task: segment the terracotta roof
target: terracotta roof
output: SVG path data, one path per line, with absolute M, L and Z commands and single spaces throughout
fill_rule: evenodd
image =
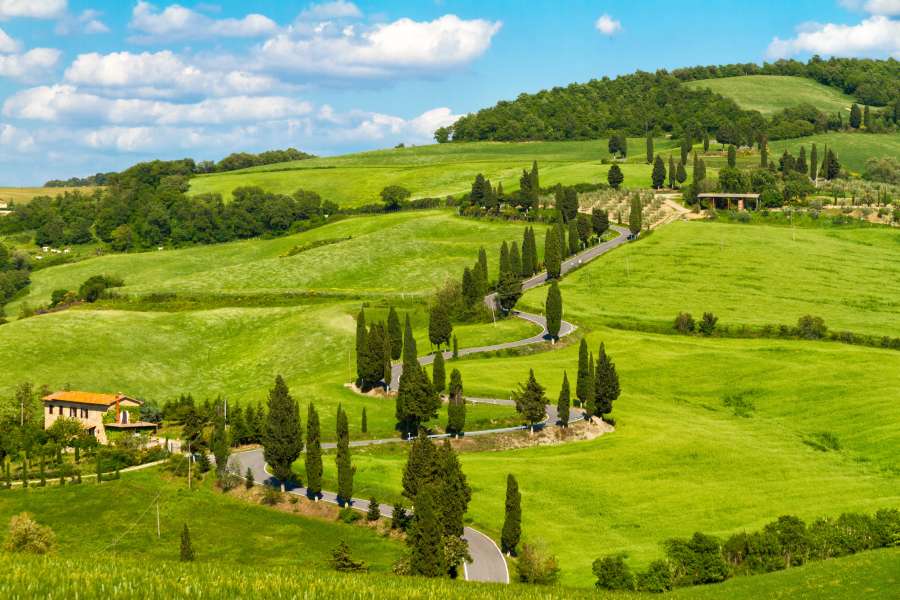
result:
M 60 401 L 84 404 L 107 406 L 115 404 L 117 400 L 121 401 L 126 400 L 139 403 L 138 401 L 122 394 L 107 394 L 90 392 L 74 391 L 57 391 L 43 398 L 43 401 Z

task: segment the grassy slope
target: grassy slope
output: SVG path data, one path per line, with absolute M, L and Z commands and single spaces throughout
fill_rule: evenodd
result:
M 87 483 L 62 489 L 54 487 L 19 490 L 0 495 L 0 523 L 6 524 L 12 515 L 27 511 L 39 522 L 51 525 L 58 539 L 60 555 L 85 559 L 99 553 L 113 553 L 140 559 L 146 564 L 178 559 L 181 529 L 186 522 L 191 530 L 192 544 L 200 562 L 213 562 L 221 566 L 247 564 L 250 557 L 256 566 L 283 566 L 319 568 L 329 560 L 331 550 L 342 538 L 350 545 L 355 556 L 364 558 L 377 571 L 387 571 L 404 550 L 402 543 L 387 540 L 366 529 L 292 515 L 224 496 L 213 489 L 211 475 L 193 491 L 188 491 L 185 479 L 174 480 L 153 469 L 123 474 L 122 479 L 99 486 Z M 162 538 L 157 539 L 154 500 L 158 496 Z
M 227 198 L 234 188 L 245 185 L 258 185 L 273 192 L 290 193 L 299 188 L 310 189 L 343 206 L 356 206 L 380 201 L 378 194 L 387 185 L 395 184 L 407 187 L 415 197 L 440 196 L 468 191 L 476 174 L 481 172 L 495 184 L 502 182 L 505 190 L 515 190 L 523 168 L 530 168 L 533 160 L 538 160 L 542 185 L 546 187 L 558 183 L 574 183 L 604 180 L 608 166 L 601 165 L 601 158 L 608 157 L 607 140 L 574 142 L 484 143 L 448 144 L 376 151 L 342 156 L 268 165 L 224 174 L 204 175 L 191 180 L 191 191 L 195 193 L 216 192 Z M 633 184 L 641 175 L 649 186 L 649 169 L 634 165 L 625 171 L 626 184 Z M 629 139 L 629 155 L 635 160 L 644 156 L 644 139 Z M 659 151 L 674 147 L 673 142 L 661 139 L 656 142 Z
M 748 110 L 756 110 L 768 116 L 785 108 L 794 107 L 800 104 L 811 104 L 821 111 L 832 113 L 839 111 L 847 112 L 855 99 L 835 89 L 804 77 L 757 75 L 691 81 L 684 85 L 699 89 L 706 88 L 733 100 L 742 108 Z
M 839 160 L 843 166 L 856 173 L 863 173 L 865 169 L 865 164 L 868 159 L 874 157 L 895 157 L 900 156 L 900 133 L 886 134 L 843 133 L 832 132 L 825 134 L 819 134 L 803 138 L 774 141 L 770 142 L 770 157 L 777 160 L 786 148 L 796 157 L 801 146 L 805 146 L 808 158 L 812 143 L 817 144 L 820 162 L 824 146 L 831 148 L 837 153 Z
M 544 600 L 552 598 L 587 600 L 654 598 L 658 596 L 521 585 L 505 586 L 371 575 L 343 575 L 332 572 L 280 567 L 270 567 L 262 570 L 242 565 L 223 569 L 213 563 L 185 565 L 169 561 L 156 563 L 149 572 L 142 563 L 130 556 L 99 556 L 94 560 L 3 555 L 5 568 L 0 575 L 0 594 L 10 597 L 27 592 L 28 596 L 47 597 L 52 594 L 102 600 L 173 598 L 220 599 L 265 597 L 273 600 L 303 597 L 327 597 L 339 600 L 354 599 L 463 598 L 469 600 Z M 900 549 L 887 549 L 807 565 L 787 571 L 752 577 L 736 578 L 723 584 L 681 589 L 671 595 L 678 598 L 727 598 L 731 599 L 786 598 L 828 600 L 888 597 L 898 585 L 897 568 Z M 121 568 L 108 569 L 110 561 Z
M 900 336 L 900 321 L 895 317 L 900 307 L 900 234 L 890 229 L 798 229 L 720 224 L 676 222 L 654 233 L 650 238 L 621 249 L 567 278 L 561 286 L 568 316 L 589 325 L 611 320 L 649 320 L 671 322 L 679 311 L 691 312 L 698 319 L 704 311 L 713 311 L 723 323 L 772 324 L 795 324 L 799 316 L 811 314 L 823 317 L 830 328 L 881 335 Z M 537 290 L 525 294 L 523 306 L 543 307 L 546 292 Z
M 26 203 L 36 196 L 49 196 L 54 197 L 70 191 L 78 191 L 88 195 L 98 188 L 89 186 L 84 187 L 0 187 L 0 203 L 5 203 L 14 202 L 18 204 Z
M 126 286 L 121 293 L 145 294 L 156 292 L 245 295 L 311 291 L 375 296 L 420 294 L 431 291 L 449 276 L 457 277 L 464 267 L 474 263 L 480 246 L 487 249 L 490 269 L 495 269 L 502 241 L 521 240 L 524 224 L 499 223 L 458 218 L 445 209 L 345 219 L 301 234 L 269 240 L 251 240 L 170 251 L 111 255 L 78 263 L 45 269 L 34 274 L 28 296 L 8 305 L 8 314 L 16 315 L 22 302 L 38 305 L 47 304 L 52 290 L 60 288 L 75 289 L 92 274 L 113 274 L 124 278 Z M 290 257 L 283 257 L 291 248 L 320 240 L 349 237 L 353 239 L 312 249 Z

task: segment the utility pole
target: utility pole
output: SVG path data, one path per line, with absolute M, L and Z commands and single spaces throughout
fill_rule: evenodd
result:
M 159 505 L 158 498 L 157 496 L 156 505 L 156 512 L 157 530 L 158 540 L 161 536 L 160 523 L 160 518 Z
M 192 480 L 192 466 L 193 458 L 191 452 L 190 446 L 190 442 L 188 442 L 188 451 L 189 471 L 188 476 L 189 490 L 191 490 Z

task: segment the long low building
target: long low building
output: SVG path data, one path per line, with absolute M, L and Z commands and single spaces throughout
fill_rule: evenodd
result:
M 127 409 L 142 406 L 141 401 L 122 394 L 112 394 L 77 391 L 58 391 L 44 397 L 44 427 L 49 428 L 58 418 L 67 418 L 79 421 L 87 432 L 94 436 L 100 444 L 107 444 L 109 440 L 106 430 L 150 430 L 156 428 L 156 424 L 132 419 Z
M 754 193 L 732 193 L 712 192 L 710 193 L 701 193 L 696 196 L 700 200 L 706 200 L 707 208 L 714 208 L 712 209 L 722 208 L 731 209 L 733 200 L 738 210 L 744 210 L 746 207 L 746 201 L 752 200 L 754 204 L 754 209 L 759 209 L 759 200 L 760 194 Z M 724 207 L 719 206 L 724 203 Z

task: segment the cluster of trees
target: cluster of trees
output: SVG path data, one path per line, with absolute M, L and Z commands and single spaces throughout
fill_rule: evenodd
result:
M 392 306 L 389 311 L 387 322 L 372 323 L 367 330 L 365 312 L 361 308 L 356 321 L 356 353 L 357 385 L 365 391 L 377 386 L 389 387 L 391 380 L 391 361 L 400 358 L 403 342 L 399 319 L 395 310 Z M 409 325 L 409 320 L 407 315 L 407 325 Z
M 313 192 L 299 190 L 291 195 L 274 194 L 257 187 L 241 187 L 233 191 L 233 202 L 225 204 L 219 194 L 186 195 L 192 165 L 181 161 L 154 161 L 139 164 L 116 175 L 105 189 L 88 194 L 69 192 L 55 198 L 37 197 L 27 204 L 15 205 L 11 214 L 0 221 L 0 232 L 7 233 L 34 230 L 36 244 L 54 246 L 89 243 L 98 240 L 108 243 L 116 251 L 155 247 L 164 244 L 216 243 L 265 235 L 279 235 L 311 228 L 339 210 L 338 206 Z
M 403 495 L 411 500 L 414 508 L 412 521 L 407 528 L 407 543 L 411 550 L 403 570 L 409 574 L 430 577 L 457 576 L 460 564 L 469 559 L 467 543 L 462 538 L 464 530 L 464 517 L 471 499 L 471 491 L 456 454 L 447 439 L 441 446 L 437 446 L 420 430 L 418 437 L 411 444 L 403 475 Z
M 524 169 L 520 178 L 520 189 L 510 193 L 505 193 L 501 182 L 495 186 L 479 172 L 474 179 L 469 194 L 460 199 L 460 213 L 471 217 L 479 214 L 498 215 L 504 205 L 525 213 L 538 207 L 541 190 L 538 163 L 534 161 L 531 170 Z
M 418 361 L 416 343 L 412 331 L 409 318 L 407 314 L 403 335 L 402 352 L 402 372 L 399 380 L 395 408 L 395 415 L 398 430 L 407 435 L 413 435 L 419 430 L 422 424 L 436 417 L 441 404 L 440 392 L 443 391 L 443 381 L 439 392 L 430 379 L 426 370 Z
M 669 539 L 664 544 L 666 559 L 652 561 L 645 572 L 634 575 L 621 555 L 611 555 L 599 558 L 592 564 L 598 588 L 613 590 L 638 590 L 650 592 L 665 592 L 677 587 L 721 582 L 733 576 L 759 574 L 792 568 L 813 561 L 839 557 L 877 548 L 893 546 L 900 535 L 900 509 L 881 509 L 873 515 L 846 513 L 837 518 L 821 518 L 808 525 L 798 517 L 785 515 L 768 524 L 761 531 L 736 533 L 723 542 L 713 536 L 698 532 L 688 539 Z
M 198 174 L 202 173 L 223 172 L 241 169 L 256 166 L 315 158 L 315 155 L 306 153 L 293 148 L 288 148 L 281 150 L 270 150 L 255 154 L 244 152 L 230 154 L 218 162 L 208 161 L 201 161 L 197 163 L 194 172 Z
M 99 173 L 81 178 L 75 176 L 65 180 L 56 179 L 47 181 L 43 187 L 84 187 L 103 186 L 108 185 L 116 174 L 116 172 Z
M 0 324 L 5 323 L 3 305 L 12 299 L 18 292 L 26 287 L 30 282 L 31 266 L 27 256 L 24 252 L 12 252 L 0 241 Z

